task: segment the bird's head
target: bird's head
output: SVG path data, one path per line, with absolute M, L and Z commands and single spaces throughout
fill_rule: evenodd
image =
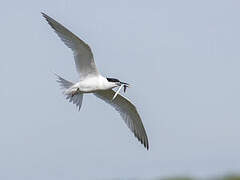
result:
M 113 83 L 117 86 L 115 87 L 119 86 L 123 86 L 124 88 L 124 92 L 126 92 L 126 88 L 129 87 L 129 84 L 124 82 L 119 81 L 118 79 L 112 78 L 107 78 L 108 81 Z

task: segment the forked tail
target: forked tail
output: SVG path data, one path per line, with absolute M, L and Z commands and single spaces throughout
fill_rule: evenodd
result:
M 55 74 L 57 77 L 57 81 L 60 85 L 61 89 L 64 89 L 64 95 L 65 95 L 67 100 L 69 100 L 69 102 L 73 102 L 73 104 L 75 104 L 80 111 L 80 109 L 82 105 L 83 95 L 82 93 L 72 94 L 68 92 L 72 90 L 70 88 L 75 84 L 71 82 L 67 80 L 66 80 L 59 76 L 60 75 Z M 67 92 L 69 93 L 66 93 Z
M 65 90 L 66 90 L 72 86 L 73 85 L 75 84 L 71 82 L 66 80 L 59 76 L 60 75 L 55 74 L 57 77 L 57 81 L 60 85 L 61 88 Z

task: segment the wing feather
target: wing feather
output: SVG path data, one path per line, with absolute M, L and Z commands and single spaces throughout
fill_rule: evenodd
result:
M 112 99 L 115 93 L 115 91 L 111 90 L 106 90 L 104 91 L 99 91 L 95 93 L 94 93 L 97 97 L 101 99 L 107 103 L 111 105 L 118 111 L 125 122 L 130 129 L 134 134 L 137 139 L 148 149 L 149 149 L 149 145 L 147 135 L 141 119 L 139 114 L 137 111 L 136 107 L 126 98 L 119 94 L 117 96 L 113 101 Z
M 62 25 L 52 18 L 47 15 L 43 13 L 42 12 L 43 17 L 47 20 L 48 24 L 52 27 L 60 38 L 64 43 L 67 46 L 73 51 L 74 56 L 75 64 L 77 71 L 80 75 L 80 78 L 85 78 L 88 76 L 95 76 L 99 74 L 94 61 L 93 54 L 90 47 L 83 41 L 70 31 Z

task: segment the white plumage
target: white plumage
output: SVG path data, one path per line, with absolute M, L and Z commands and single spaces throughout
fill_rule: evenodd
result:
M 111 105 L 118 111 L 125 122 L 130 129 L 141 143 L 148 149 L 149 145 L 147 136 L 139 114 L 137 111 L 135 106 L 126 98 L 119 94 L 118 94 L 122 87 L 124 87 L 124 91 L 129 84 L 122 82 L 117 79 L 111 78 L 106 78 L 101 75 L 98 71 L 95 64 L 92 52 L 89 46 L 83 41 L 59 23 L 47 15 L 42 13 L 43 17 L 46 19 L 49 24 L 55 31 L 62 41 L 73 51 L 76 68 L 79 74 L 80 78 L 79 82 L 75 83 L 68 81 L 57 75 L 58 81 L 60 85 L 64 90 L 64 93 L 67 99 L 74 104 L 80 109 L 82 105 L 83 95 L 85 93 L 92 93 L 107 103 Z M 111 89 L 119 87 L 118 91 L 116 92 Z

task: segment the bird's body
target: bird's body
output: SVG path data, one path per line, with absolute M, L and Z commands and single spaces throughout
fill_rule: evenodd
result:
M 79 93 L 93 93 L 98 91 L 111 89 L 117 87 L 117 85 L 111 82 L 110 82 L 104 77 L 100 75 L 97 76 L 89 77 L 79 81 L 80 82 L 75 83 L 71 88 L 67 90 L 71 91 L 71 93 L 74 93 L 75 90 L 78 89 Z
M 67 99 L 78 107 L 79 111 L 80 110 L 82 103 L 84 93 L 92 93 L 96 96 L 114 107 L 120 114 L 123 119 L 127 125 L 138 139 L 147 149 L 149 148 L 148 139 L 143 125 L 140 117 L 137 111 L 135 106 L 126 98 L 119 94 L 118 94 L 123 86 L 124 88 L 124 92 L 129 85 L 114 78 L 106 78 L 101 75 L 98 71 L 95 64 L 92 52 L 89 46 L 83 41 L 62 25 L 47 15 L 43 13 L 42 14 L 49 24 L 55 31 L 60 38 L 73 52 L 76 67 L 78 74 L 79 72 L 80 79 L 78 82 L 74 83 L 64 79 L 57 74 L 59 85 L 64 89 L 64 93 Z M 111 89 L 119 87 L 118 91 L 116 92 Z

